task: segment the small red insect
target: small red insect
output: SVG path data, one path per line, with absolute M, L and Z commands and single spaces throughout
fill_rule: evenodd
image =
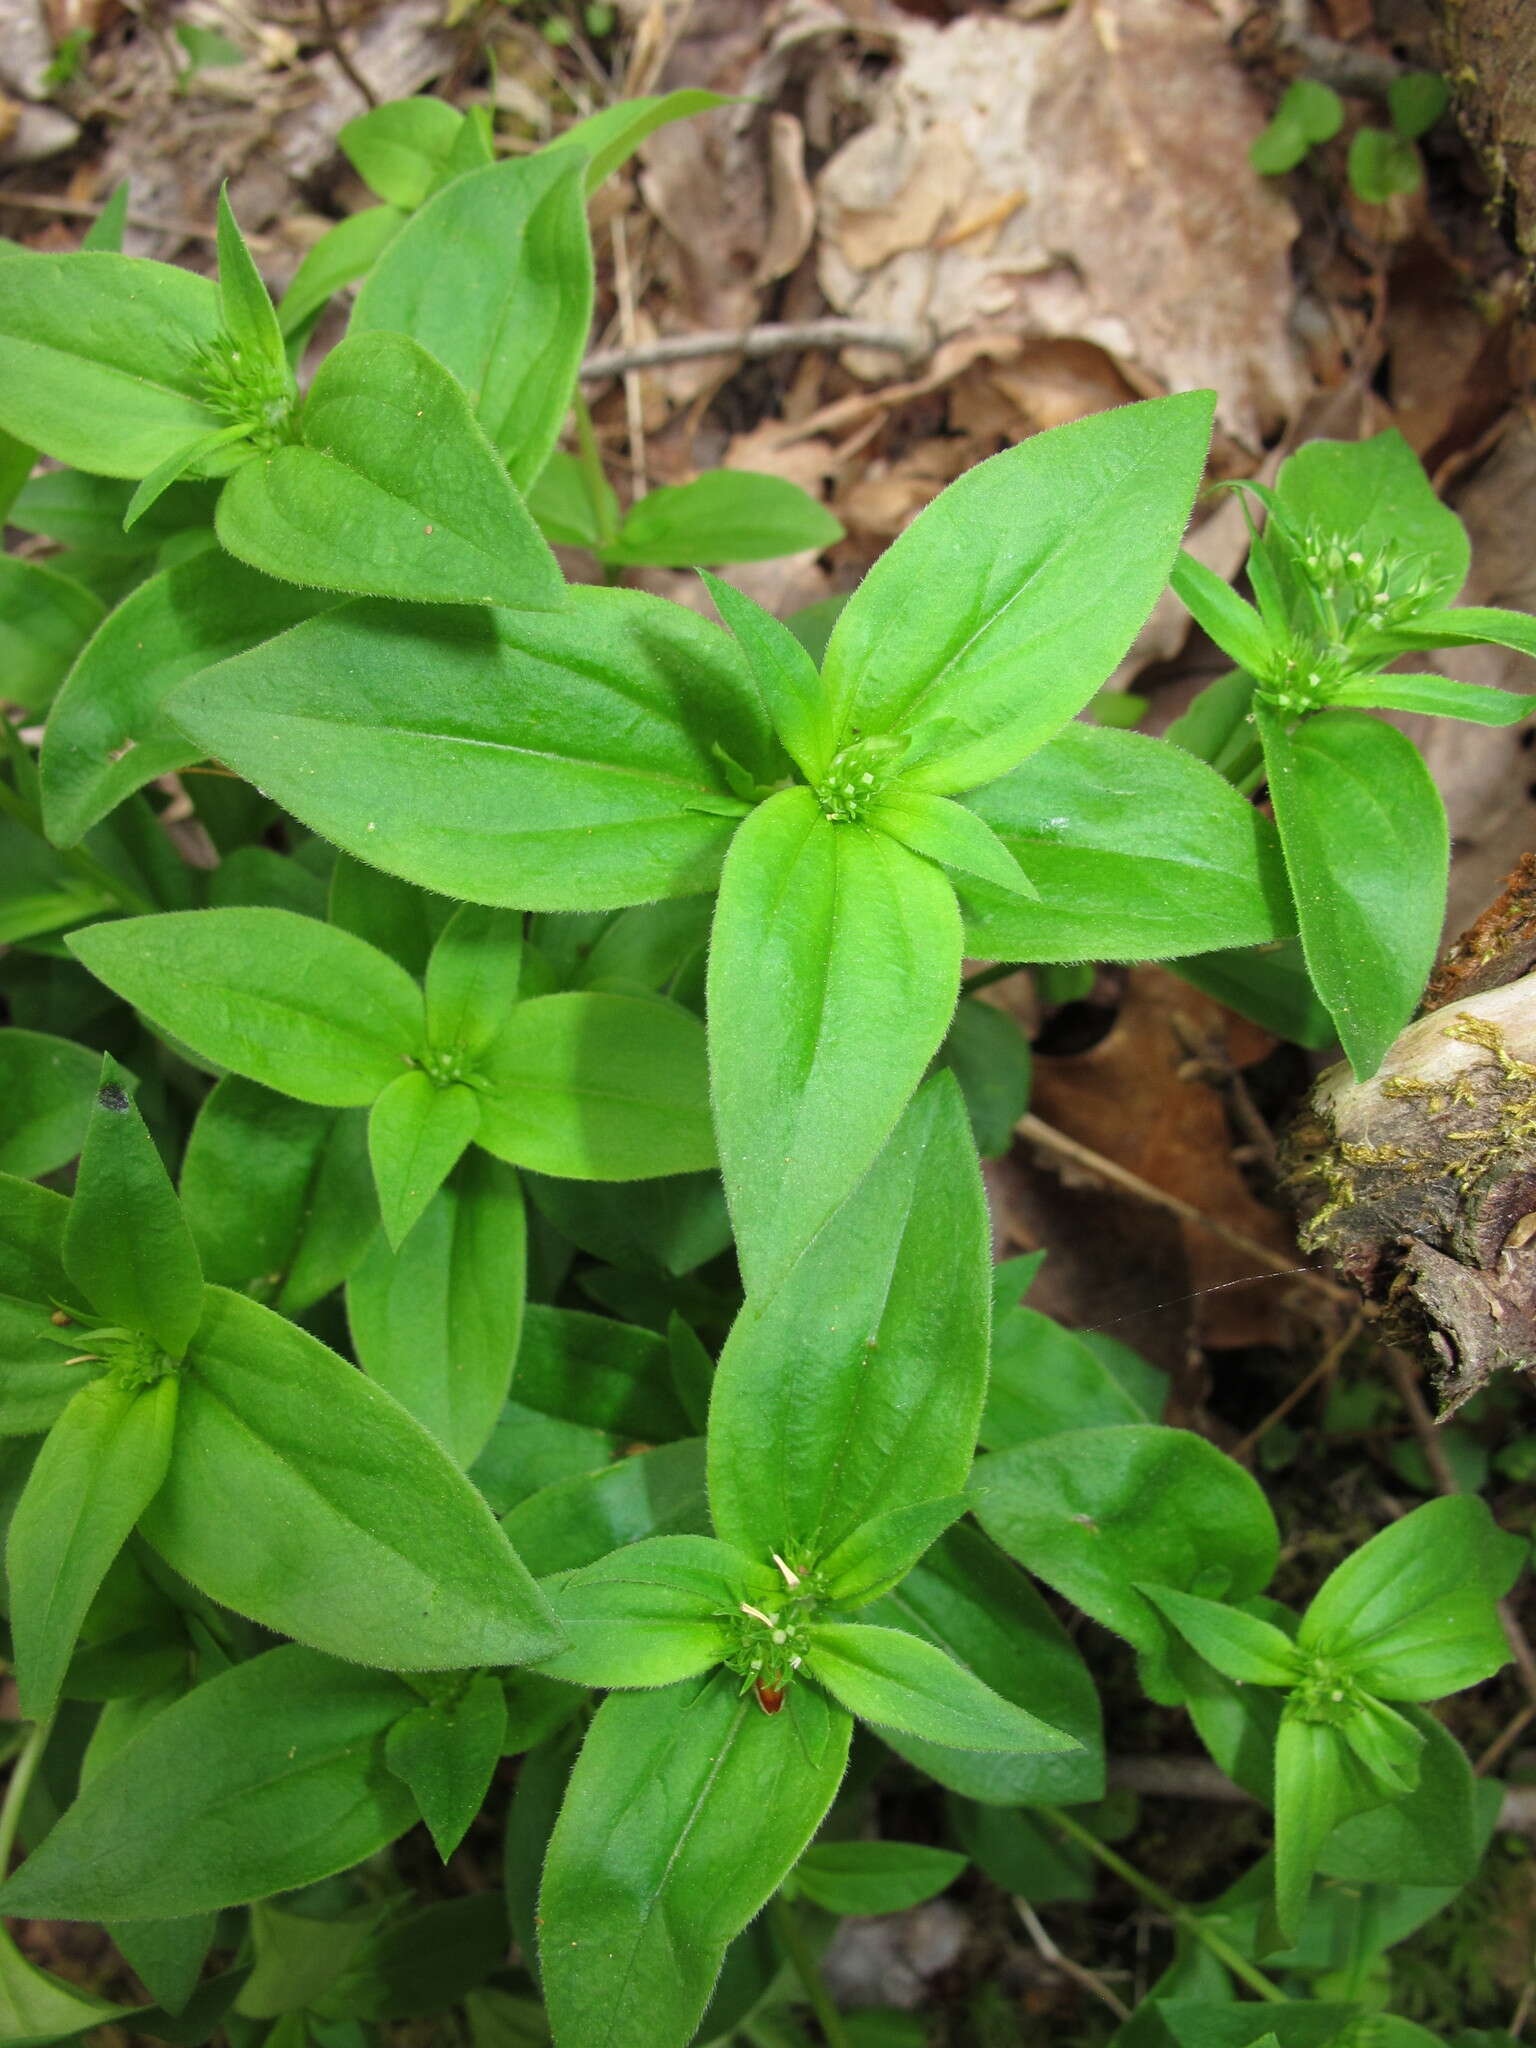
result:
M 756 1695 L 763 1712 L 774 1716 L 782 1710 L 785 1697 L 784 1689 L 769 1686 L 760 1681 L 754 1681 Z

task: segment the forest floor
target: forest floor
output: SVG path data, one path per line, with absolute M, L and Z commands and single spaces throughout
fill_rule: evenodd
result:
M 523 0 L 0 0 L 0 231 L 36 248 L 69 248 L 120 178 L 132 180 L 127 251 L 209 269 L 220 181 L 277 287 L 329 223 L 366 199 L 334 136 L 367 103 L 421 91 L 494 108 L 499 145 L 521 152 L 614 98 L 690 85 L 739 96 L 735 104 L 660 132 L 596 201 L 599 305 L 592 346 L 610 365 L 585 388 L 621 496 L 721 465 L 780 474 L 825 497 L 847 532 L 831 550 L 744 567 L 734 579 L 781 614 L 845 592 L 921 507 L 964 469 L 1041 429 L 1143 395 L 1207 384 L 1219 393 L 1213 475 L 1265 479 L 1302 440 L 1399 428 L 1471 529 L 1474 602 L 1536 610 L 1536 349 L 1510 216 L 1450 117 L 1422 139 L 1425 184 L 1380 206 L 1356 198 L 1344 171 L 1350 128 L 1379 115 L 1386 80 L 1437 63 L 1429 16 L 1407 0 L 1250 5 L 1248 0 L 952 0 Z M 1427 1458 L 1414 1370 L 1382 1347 L 1346 1291 L 1306 1267 L 1280 1183 L 1276 1141 L 1318 1065 L 1156 967 L 1102 970 L 1077 989 L 1018 976 L 994 990 L 1034 1038 L 1036 1124 L 989 1170 L 1000 1252 L 1049 1251 L 1032 1306 L 1127 1342 L 1173 1376 L 1169 1419 L 1204 1431 L 1263 1475 L 1287 1538 L 1279 1594 L 1303 1598 L 1349 1546 L 1446 1480 L 1445 1437 Z M 829 1969 L 856 2001 L 925 2010 L 947 2040 L 1005 2043 L 1021 1998 L 1052 2041 L 1103 2040 L 1165 1953 L 1156 1915 L 1130 1892 L 1082 1885 L 1025 1922 L 998 1885 L 976 1874 L 941 1902 L 846 1930 Z M 1259 1810 L 1210 1800 L 1185 1717 L 1141 1704 L 1121 1648 L 1085 1629 L 1121 1755 L 1117 1794 L 1137 1862 L 1175 1892 L 1208 1897 L 1262 1846 Z M 1516 1831 L 1498 1836 L 1484 1879 L 1393 1964 L 1396 2007 L 1435 2029 L 1505 2026 L 1531 1999 L 1536 1853 Z M 1536 732 L 1406 719 L 1445 794 L 1454 838 L 1449 933 L 1469 924 L 1536 839 Z M 1483 1487 L 1511 1527 L 1531 1519 L 1519 1482 L 1536 1464 L 1528 1390 L 1496 1387 L 1456 1419 L 1450 1476 Z M 1113 681 L 1142 700 L 1141 730 L 1162 731 L 1224 662 L 1168 598 Z M 1482 1767 L 1536 1781 L 1536 1663 L 1528 1661 L 1448 1715 Z M 1288 82 L 1307 70 L 1344 91 L 1350 122 L 1294 173 L 1261 177 L 1247 155 Z M 1222 575 L 1236 573 L 1248 538 L 1237 494 L 1203 501 L 1192 545 Z M 1483 648 L 1432 659 L 1471 680 L 1513 684 L 1521 656 Z M 636 580 L 703 607 L 691 573 L 646 570 Z M 729 342 L 767 322 L 805 331 L 758 355 Z M 668 344 L 722 334 L 719 353 L 667 361 Z M 50 1948 L 49 1965 L 78 1975 L 82 1959 Z

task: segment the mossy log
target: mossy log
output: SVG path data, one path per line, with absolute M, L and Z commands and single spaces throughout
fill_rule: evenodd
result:
M 1503 986 L 1459 998 L 1422 1017 L 1401 1034 L 1376 1077 L 1357 1083 L 1344 1065 L 1323 1075 L 1288 1143 L 1289 1179 L 1304 1215 L 1303 1246 L 1325 1250 L 1379 1308 L 1389 1334 L 1430 1350 L 1444 1414 L 1454 1411 L 1498 1370 L 1536 1368 L 1536 973 Z

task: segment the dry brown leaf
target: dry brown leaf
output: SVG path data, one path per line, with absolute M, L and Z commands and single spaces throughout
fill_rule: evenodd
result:
M 1222 1093 L 1210 1080 L 1187 1069 L 1208 1050 L 1237 1070 L 1264 1055 L 1274 1041 L 1164 969 L 1148 966 L 1131 970 L 1119 1013 L 1108 1035 L 1084 1054 L 1036 1058 L 1032 1108 L 1044 1121 L 1205 1214 L 1284 1255 L 1294 1249 L 1288 1222 L 1254 1197 L 1233 1157 L 1234 1142 Z M 1228 1284 L 1266 1270 L 1198 1225 L 1180 1223 L 1194 1303 L 1194 1326 L 1202 1343 L 1217 1349 L 1269 1340 L 1274 1334 L 1273 1290 Z
M 762 285 L 785 276 L 799 264 L 810 247 L 816 223 L 815 202 L 804 167 L 805 141 L 803 127 L 793 114 L 775 112 L 769 120 L 769 217 L 767 231 L 753 282 Z
M 1080 0 L 1063 19 L 1035 22 L 968 14 L 940 29 L 909 21 L 899 33 L 903 61 L 885 82 L 875 123 L 831 159 L 817 184 L 824 232 L 818 258 L 824 291 L 839 311 L 905 326 L 927 318 L 947 337 L 983 321 L 1032 337 L 1081 338 L 1109 352 L 1141 389 L 1216 385 L 1224 424 L 1251 448 L 1296 408 L 1304 389 L 1300 363 L 1285 329 L 1294 294 L 1288 256 L 1298 225 L 1287 199 L 1248 167 L 1247 146 L 1263 125 L 1264 108 L 1235 65 L 1221 21 L 1196 0 Z

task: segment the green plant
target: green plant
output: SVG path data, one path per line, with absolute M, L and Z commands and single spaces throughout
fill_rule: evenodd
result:
M 1423 164 L 1415 143 L 1439 120 L 1449 103 L 1449 88 L 1437 72 L 1404 72 L 1390 83 L 1387 93 L 1390 128 L 1362 125 L 1352 136 L 1347 158 L 1347 175 L 1351 188 L 1360 199 L 1377 204 L 1417 189 L 1423 182 Z M 1250 147 L 1250 162 L 1264 175 L 1280 175 L 1297 167 L 1315 146 L 1335 138 L 1344 123 L 1344 105 L 1337 92 L 1319 81 L 1303 77 L 1289 86 L 1269 124 Z
M 0 2042 L 60 2041 L 110 2022 L 158 2039 L 348 2048 L 434 2014 L 472 2043 L 802 2042 L 801 2005 L 829 2044 L 913 2037 L 832 2005 L 817 1969 L 831 1914 L 900 1910 L 977 1866 L 1038 1897 L 1082 1894 L 1095 1861 L 1169 1917 L 1177 1947 L 1125 2039 L 1327 2043 L 1380 2023 L 1400 2048 L 1429 2038 L 1376 2012 L 1384 1952 L 1473 1876 L 1492 1817 L 1457 1742 L 1417 1704 L 1477 1682 L 1505 1659 L 1495 1613 L 1521 1549 L 1473 1500 L 1423 1505 L 1339 1566 L 1300 1621 L 1268 1598 L 1279 1532 L 1258 1482 L 1201 1436 L 1163 1424 L 1163 1376 L 1114 1340 L 1064 1330 L 1022 1302 L 1039 1257 L 993 1267 L 977 1149 L 1001 1150 L 1028 1098 L 1028 1046 L 978 985 L 1027 961 L 1067 1000 L 1086 961 L 1158 958 L 1256 986 L 1316 1035 L 1321 995 L 1358 1064 L 1376 1057 L 1419 993 L 1440 872 L 1411 873 L 1437 816 L 1418 756 L 1361 706 L 1517 717 L 1533 700 L 1381 671 L 1401 649 L 1528 633 L 1511 615 L 1452 610 L 1466 545 L 1400 442 L 1306 448 L 1281 471 L 1250 566 L 1257 610 L 1177 555 L 1206 455 L 1211 394 L 1154 399 L 1043 434 L 964 475 L 894 543 L 838 614 L 788 625 L 706 576 L 719 621 L 612 584 L 567 586 L 547 540 L 587 546 L 604 567 L 830 539 L 817 508 L 725 473 L 618 513 L 575 392 L 592 300 L 586 196 L 641 136 L 697 99 L 612 108 L 537 156 L 496 163 L 483 124 L 426 101 L 377 110 L 346 141 L 383 204 L 334 230 L 275 309 L 224 204 L 217 284 L 105 250 L 0 257 L 0 462 L 13 522 L 59 548 L 6 564 L 12 688 L 42 747 L 5 716 L 0 885 L 0 1494 L 7 1523 L 7 1644 L 21 1707 L 0 1823 L 0 1910 L 99 1921 L 154 2005 L 116 2005 L 49 1975 L 0 1938 Z M 1210 1905 L 1183 1905 L 1115 1848 L 1099 1692 L 1059 1603 L 1128 1644 L 1148 1699 L 1185 1708 L 1222 1768 L 1276 1809 L 1277 1851 Z M 1170 578 L 1245 671 L 1200 699 L 1171 745 L 1083 719 Z M 503 1757 L 518 1757 L 501 1895 L 416 1892 L 390 1846 L 421 1820 L 444 1862 L 476 1826 Z M 955 1846 L 861 1840 L 876 1770 L 941 1789 Z M 347 330 L 299 391 L 305 333 L 331 293 L 362 276 Z M 158 812 L 179 771 L 205 858 L 182 860 Z M 1365 775 L 1399 836 L 1338 801 L 1338 778 Z M 1279 831 L 1248 798 L 1267 766 Z

